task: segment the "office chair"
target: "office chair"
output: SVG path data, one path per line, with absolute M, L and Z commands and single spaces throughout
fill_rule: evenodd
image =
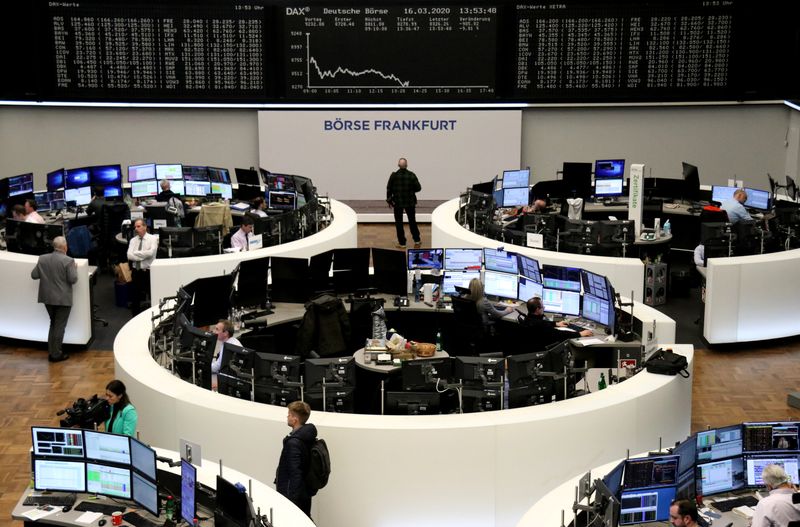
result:
M 194 241 L 193 256 L 199 256 L 221 254 L 222 250 L 222 225 L 209 225 L 211 226 L 194 227 Z
M 97 225 L 98 231 L 96 239 L 98 248 L 98 267 L 103 268 L 110 268 L 111 265 L 125 260 L 127 258 L 119 254 L 123 252 L 123 246 L 117 244 L 115 237 L 121 230 L 121 226 L 124 220 L 130 220 L 131 216 L 129 206 L 123 202 L 107 202 L 102 205 Z M 115 252 L 117 252 L 116 258 L 113 257 Z
M 718 222 L 727 223 L 729 220 L 726 211 L 721 209 L 717 210 L 712 210 L 705 208 L 700 212 L 700 223 Z
M 448 348 L 452 354 L 476 356 L 483 348 L 486 338 L 489 333 L 477 309 L 476 303 L 472 299 L 453 296 L 452 301 L 454 320 L 453 330 Z

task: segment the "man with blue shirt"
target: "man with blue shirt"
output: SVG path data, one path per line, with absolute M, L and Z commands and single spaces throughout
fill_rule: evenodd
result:
M 753 220 L 745 208 L 743 204 L 747 201 L 748 197 L 746 191 L 742 189 L 737 189 L 731 198 L 722 203 L 720 208 L 726 212 L 730 223 L 735 224 L 740 221 L 747 220 Z

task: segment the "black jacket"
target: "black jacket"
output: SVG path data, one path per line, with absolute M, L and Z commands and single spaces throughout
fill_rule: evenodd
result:
M 290 500 L 294 502 L 302 498 L 309 498 L 309 493 L 305 481 L 305 476 L 308 470 L 310 459 L 310 450 L 317 436 L 316 427 L 310 423 L 306 423 L 285 437 L 276 475 L 276 490 Z
M 170 190 L 162 191 L 156 196 L 156 202 L 167 202 L 173 197 L 177 197 L 175 198 L 181 199 L 180 195 Z
M 535 350 L 542 350 L 554 344 L 568 339 L 579 338 L 581 333 L 570 330 L 561 330 L 556 328 L 554 322 L 546 319 L 542 316 L 528 315 L 521 323 L 526 329 L 528 338 L 535 347 Z
M 347 353 L 351 333 L 348 314 L 341 299 L 327 294 L 323 294 L 313 299 L 306 304 L 306 312 L 297 333 L 296 353 L 304 357 L 308 356 L 310 351 L 314 350 L 322 357 L 329 357 L 340 356 Z
M 391 203 L 394 207 L 406 208 L 415 206 L 417 202 L 415 193 L 421 191 L 421 186 L 415 173 L 405 169 L 399 169 L 390 175 L 387 185 L 387 202 Z

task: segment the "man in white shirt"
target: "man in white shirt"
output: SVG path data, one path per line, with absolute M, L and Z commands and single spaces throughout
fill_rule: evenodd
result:
M 752 218 L 743 205 L 747 200 L 748 197 L 746 191 L 742 189 L 737 189 L 734 193 L 732 197 L 721 204 L 720 208 L 726 212 L 728 216 L 728 220 L 731 224 L 735 224 L 743 220 L 751 220 Z
M 154 235 L 148 233 L 145 219 L 135 219 L 134 226 L 135 234 L 130 241 L 127 253 L 127 257 L 130 263 L 132 280 L 129 290 L 130 294 L 132 316 L 138 315 L 141 311 L 141 304 L 150 290 L 150 268 L 156 256 L 158 245 L 158 238 Z
M 220 370 L 223 358 L 223 344 L 228 343 L 238 346 L 242 346 L 239 340 L 233 337 L 234 331 L 234 327 L 231 321 L 222 319 L 216 324 L 212 330 L 213 333 L 217 335 L 217 341 L 213 358 L 211 365 L 212 379 L 212 390 L 216 391 L 218 388 L 217 375 Z
M 25 222 L 44 224 L 45 222 L 44 218 L 36 211 L 37 208 L 35 200 L 31 199 L 26 199 L 24 203 L 25 213 L 26 215 Z
M 792 494 L 796 491 L 791 478 L 780 465 L 767 465 L 762 471 L 762 478 L 764 483 L 769 491 L 769 495 L 761 499 L 756 506 L 751 525 L 753 527 L 786 527 L 791 521 L 800 521 L 800 507 L 792 503 Z
M 242 219 L 241 225 L 239 229 L 231 238 L 231 247 L 240 251 L 249 251 L 249 241 L 248 237 L 252 232 L 254 223 L 253 219 L 245 215 Z

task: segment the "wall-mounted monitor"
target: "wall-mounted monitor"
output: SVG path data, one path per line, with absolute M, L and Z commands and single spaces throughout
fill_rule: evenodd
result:
M 33 193 L 33 174 L 31 173 L 15 176 L 8 178 L 8 196 L 11 197 L 29 193 Z
M 156 169 L 154 163 L 149 163 L 145 164 L 133 165 L 128 166 L 128 181 L 132 183 L 136 181 L 142 181 L 156 178 Z
M 66 190 L 88 186 L 91 184 L 90 167 L 83 167 L 81 168 L 74 168 L 66 170 L 65 185 Z
M 63 168 L 47 173 L 47 188 L 48 192 L 52 192 L 63 189 L 65 185 L 65 170 Z
M 156 177 L 158 180 L 169 179 L 173 180 L 176 179 L 183 179 L 183 173 L 181 164 L 156 164 Z
M 625 160 L 623 159 L 617 159 L 613 160 L 595 160 L 594 173 L 596 179 L 603 178 L 624 178 Z
M 104 165 L 90 167 L 90 181 L 93 186 L 112 187 L 122 187 L 122 177 L 120 165 Z

